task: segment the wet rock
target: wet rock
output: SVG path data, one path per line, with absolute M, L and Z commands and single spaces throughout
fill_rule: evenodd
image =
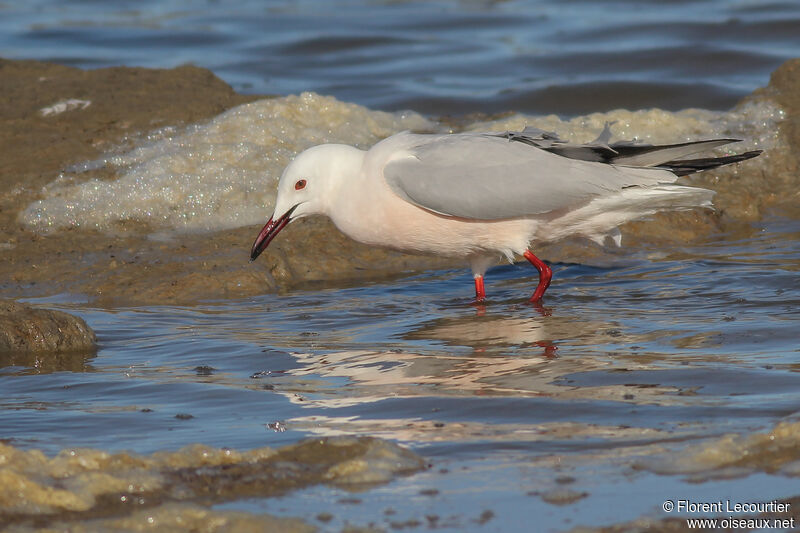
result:
M 569 489 L 555 489 L 541 494 L 541 499 L 546 502 L 551 504 L 560 506 L 572 504 L 588 496 L 588 493 Z
M 240 451 L 195 445 L 172 452 L 160 452 L 147 456 L 88 449 L 65 449 L 51 459 L 37 450 L 26 451 L 0 442 L 0 523 L 21 526 L 29 524 L 51 524 L 58 529 L 73 529 L 65 525 L 108 524 L 110 529 L 116 523 L 136 524 L 150 516 L 164 524 L 163 530 L 173 530 L 174 520 L 163 508 L 177 509 L 187 522 L 179 528 L 187 531 L 202 516 L 227 520 L 250 520 L 237 515 L 208 515 L 207 505 L 242 499 L 270 497 L 318 484 L 326 484 L 353 489 L 389 481 L 398 475 L 409 474 L 423 469 L 425 464 L 421 457 L 390 442 L 372 438 L 337 437 L 311 439 L 276 450 L 268 448 Z M 119 527 L 128 530 L 131 526 Z
M 19 352 L 25 353 L 44 352 L 69 352 L 90 350 L 95 347 L 96 338 L 94 333 L 82 319 L 64 312 L 37 308 L 12 301 L 0 300 L 0 353 Z
M 92 160 L 122 144 L 129 146 L 152 130 L 165 127 L 177 127 L 211 118 L 232 107 L 264 97 L 239 94 L 208 70 L 191 66 L 163 69 L 117 67 L 86 70 L 44 62 L 0 59 L 0 143 L 0 226 L 5 230 L 0 242 L 0 277 L 5 295 L 12 297 L 56 294 L 67 288 L 73 292 L 86 294 L 96 300 L 165 302 L 174 295 L 168 292 L 162 296 L 151 286 L 163 284 L 179 294 L 172 302 L 196 300 L 202 291 L 202 297 L 226 297 L 228 289 L 235 293 L 244 280 L 253 288 L 252 271 L 228 277 L 215 273 L 225 281 L 214 283 L 203 292 L 199 286 L 212 275 L 187 276 L 199 270 L 191 265 L 181 269 L 173 265 L 156 275 L 144 260 L 133 264 L 135 254 L 120 253 L 120 249 L 159 248 L 144 238 L 140 227 L 127 240 L 123 230 L 114 238 L 90 232 L 63 231 L 53 239 L 44 239 L 17 223 L 22 209 L 41 194 L 42 189 L 70 165 Z M 69 107 L 63 113 L 43 115 L 42 109 L 70 99 L 92 104 Z M 97 179 L 110 179 L 115 176 L 112 168 L 97 169 Z M 143 290 L 144 296 L 137 297 L 134 285 Z M 184 296 L 173 284 L 186 288 Z M 161 264 L 173 263 L 161 255 Z M 209 254 L 207 245 L 202 256 Z
M 44 62 L 25 60 L 21 61 L 0 59 L 0 109 L 0 192 L 9 181 L 25 177 L 29 180 L 18 182 L 37 187 L 45 184 L 55 177 L 50 174 L 68 165 L 94 158 L 107 148 L 139 132 L 145 133 L 159 127 L 189 123 L 212 117 L 234 106 L 260 97 L 240 95 L 207 69 L 191 66 L 163 69 L 117 67 L 86 70 Z M 41 109 L 69 99 L 92 103 L 86 107 L 80 106 L 59 114 L 43 115 Z
M 79 522 L 64 520 L 56 521 L 49 525 L 47 531 L 69 531 L 73 533 L 90 533 L 100 531 L 149 532 L 155 531 L 221 533 L 250 533 L 262 531 L 269 531 L 275 533 L 311 533 L 318 529 L 299 519 L 232 511 L 218 511 L 191 504 L 171 503 L 152 508 L 137 510 L 125 516 L 95 518 Z M 41 532 L 42 528 L 27 524 L 18 524 L 3 530 L 10 533 Z
M 791 159 L 788 163 L 790 168 L 796 172 L 800 166 L 800 154 L 796 148 L 800 146 L 800 58 L 795 58 L 786 62 L 772 73 L 769 85 L 765 88 L 757 90 L 746 99 L 763 98 L 768 98 L 776 102 L 787 114 L 780 127 L 787 144 L 795 148 L 789 152 Z
M 788 421 L 779 423 L 768 432 L 744 434 L 730 434 L 665 455 L 638 461 L 634 467 L 662 474 L 681 474 L 690 475 L 692 480 L 702 482 L 712 479 L 747 476 L 760 472 L 790 476 L 800 476 L 800 422 Z
M 712 183 L 708 185 L 719 192 L 713 203 L 718 206 L 725 226 L 731 227 L 737 220 L 751 223 L 774 211 L 793 218 L 800 217 L 798 202 L 800 196 L 800 160 L 798 149 L 800 140 L 800 59 L 793 59 L 785 63 L 772 74 L 769 85 L 755 91 L 740 103 L 739 108 L 767 102 L 779 109 L 779 120 L 766 129 L 776 132 L 775 142 L 770 146 L 760 146 L 767 149 L 757 160 L 761 167 L 754 172 L 740 172 L 740 166 L 723 167 L 724 172 L 719 172 L 720 180 L 729 180 L 729 186 L 724 189 Z
M 20 223 L 20 215 L 68 166 L 95 159 L 121 145 L 135 147 L 153 129 L 204 122 L 235 106 L 260 98 L 253 95 L 239 95 L 208 71 L 190 66 L 167 70 L 115 68 L 87 71 L 39 62 L 0 60 L 0 90 L 7 96 L 0 107 L 0 225 L 8 229 L 8 236 L 0 240 L 0 295 L 7 297 L 52 295 L 61 292 L 84 294 L 98 305 L 185 304 L 206 300 L 243 298 L 270 292 L 329 284 L 345 285 L 371 279 L 385 279 L 425 269 L 462 266 L 461 260 L 413 256 L 361 245 L 343 236 L 328 220 L 319 217 L 303 220 L 289 226 L 256 263 L 248 262 L 248 254 L 259 225 L 211 232 L 153 236 L 158 229 L 130 220 L 119 222 L 112 235 L 91 229 L 63 229 L 45 236 Z M 716 211 L 704 210 L 656 214 L 651 220 L 628 223 L 623 229 L 625 247 L 681 244 L 736 230 L 751 231 L 753 222 L 778 205 L 798 216 L 798 150 L 800 143 L 800 60 L 792 60 L 780 67 L 773 75 L 769 86 L 752 94 L 741 106 L 767 100 L 783 109 L 778 146 L 755 160 L 691 177 L 691 183 L 716 189 Z M 536 247 L 538 252 L 551 261 L 605 263 L 611 257 L 606 249 L 579 239 Z M 40 110 L 61 100 L 92 101 L 88 107 L 76 104 L 60 114 L 43 116 Z M 71 179 L 115 180 L 117 170 L 109 166 L 93 169 Z M 748 124 L 759 120 L 746 112 L 741 120 Z M 690 134 L 705 135 L 704 129 Z

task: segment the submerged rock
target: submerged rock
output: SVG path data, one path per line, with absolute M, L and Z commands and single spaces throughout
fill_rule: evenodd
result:
M 146 525 L 174 530 L 192 530 L 205 519 L 227 525 L 234 530 L 248 530 L 257 519 L 245 513 L 219 513 L 206 509 L 210 505 L 249 498 L 268 498 L 318 484 L 326 484 L 349 488 L 387 482 L 397 476 L 422 470 L 425 463 L 421 457 L 390 442 L 372 438 L 335 437 L 311 439 L 279 449 L 261 448 L 245 451 L 194 445 L 172 452 L 158 452 L 148 456 L 88 449 L 65 449 L 51 459 L 37 450 L 28 451 L 0 443 L 0 523 L 13 524 L 21 530 L 32 524 L 72 530 L 74 525 L 87 528 L 137 530 Z M 301 521 L 286 521 L 278 530 L 308 530 Z M 223 528 L 208 528 L 203 531 L 230 530 Z
M 100 517 L 78 522 L 61 520 L 50 523 L 46 530 L 31 524 L 17 524 L 2 530 L 7 533 L 18 533 L 52 531 L 68 531 L 72 533 L 92 533 L 100 531 L 131 532 L 151 532 L 156 531 L 206 533 L 254 533 L 265 531 L 272 533 L 311 533 L 319 530 L 298 518 L 277 517 L 266 514 L 257 514 L 235 511 L 224 511 L 209 509 L 196 505 L 177 503 L 171 503 L 149 508 L 136 510 L 124 516 Z
M 95 334 L 83 319 L 60 311 L 36 308 L 13 301 L 0 300 L 0 353 L 17 352 L 27 353 L 38 352 L 63 352 L 82 351 L 94 349 L 96 342 Z
M 746 476 L 759 472 L 789 476 L 800 476 L 800 422 L 788 421 L 779 423 L 767 432 L 744 434 L 729 434 L 658 457 L 641 460 L 637 463 L 637 467 L 661 474 L 686 474 L 694 481 L 701 482 L 711 479 Z
M 298 518 L 277 517 L 267 514 L 255 514 L 237 511 L 222 511 L 205 508 L 197 505 L 172 503 L 136 511 L 124 516 L 102 517 L 78 522 L 62 520 L 51 523 L 46 530 L 32 525 L 25 524 L 12 526 L 3 531 L 7 533 L 17 533 L 50 531 L 54 532 L 65 531 L 72 533 L 94 533 L 100 531 L 131 532 L 151 532 L 156 531 L 206 533 L 256 533 L 264 531 L 272 533 L 311 533 L 319 530 L 315 527 Z

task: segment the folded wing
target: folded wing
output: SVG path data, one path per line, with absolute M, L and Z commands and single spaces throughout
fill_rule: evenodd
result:
M 405 156 L 393 159 L 384 168 L 384 177 L 394 192 L 411 203 L 440 214 L 470 219 L 492 220 L 544 214 L 579 207 L 598 197 L 616 193 L 627 187 L 673 183 L 678 177 L 667 169 L 624 166 L 569 157 L 536 145 L 522 133 L 512 137 L 502 134 L 409 135 L 412 142 Z M 540 136 L 551 148 L 566 145 L 543 131 Z M 598 150 L 614 150 L 607 145 L 598 145 Z M 568 145 L 576 148 L 582 145 Z

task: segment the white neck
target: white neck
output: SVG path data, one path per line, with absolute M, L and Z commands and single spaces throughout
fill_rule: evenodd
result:
M 336 147 L 335 157 L 328 157 L 326 173 L 328 177 L 324 193 L 325 197 L 323 204 L 324 214 L 334 219 L 335 215 L 335 206 L 349 203 L 349 196 L 358 193 L 360 184 L 363 179 L 362 168 L 366 152 L 348 145 L 329 145 Z

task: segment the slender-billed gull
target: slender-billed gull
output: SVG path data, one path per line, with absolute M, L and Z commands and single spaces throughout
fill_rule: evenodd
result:
M 441 134 L 399 133 L 381 141 L 366 151 L 340 144 L 319 145 L 302 152 L 288 165 L 280 178 L 274 212 L 254 242 L 250 260 L 256 259 L 282 229 L 293 220 L 315 214 L 327 215 L 343 233 L 360 242 L 408 252 L 463 257 L 469 262 L 474 278 L 477 302 L 485 299 L 483 275 L 501 255 L 512 261 L 516 254 L 525 257 L 539 271 L 539 281 L 530 301 L 540 301 L 552 278 L 552 269 L 528 249 L 530 243 L 553 241 L 572 235 L 582 235 L 602 243 L 608 236 L 620 245 L 619 224 L 664 210 L 679 210 L 711 205 L 712 190 L 675 184 L 677 177 L 756 157 L 760 150 L 722 157 L 685 159 L 690 155 L 737 141 L 729 138 L 657 146 L 626 142 L 610 143 L 608 124 L 599 138 L 589 144 L 573 144 L 560 140 L 555 134 L 529 127 L 521 132 Z

